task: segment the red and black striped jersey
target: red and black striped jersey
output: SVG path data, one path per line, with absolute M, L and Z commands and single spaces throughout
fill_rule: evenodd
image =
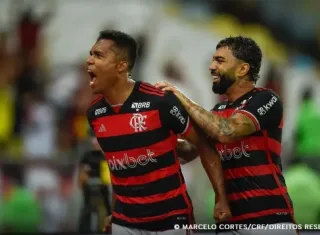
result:
M 254 224 L 266 224 L 286 222 L 294 222 L 293 215 L 293 208 L 291 200 L 288 194 L 284 178 L 282 173 L 281 154 L 281 143 L 283 120 L 283 108 L 281 100 L 273 91 L 260 88 L 256 88 L 232 103 L 222 102 L 216 105 L 212 110 L 212 112 L 227 118 L 238 112 L 245 115 L 252 120 L 256 128 L 256 132 L 237 141 L 227 144 L 217 143 L 216 148 L 220 155 L 224 172 L 228 197 L 230 203 L 231 211 L 233 216 L 229 223 Z
M 119 110 L 115 111 L 102 96 L 91 103 L 87 113 L 89 124 L 94 131 L 107 160 L 110 169 L 113 188 L 116 195 L 116 203 L 113 213 L 113 223 L 129 227 L 152 231 L 173 230 L 175 224 L 189 224 L 193 222 L 193 213 L 192 204 L 188 194 L 176 152 L 177 134 L 186 134 L 190 128 L 189 117 L 186 111 L 180 102 L 172 92 L 164 92 L 147 83 L 136 82 L 131 94 Z

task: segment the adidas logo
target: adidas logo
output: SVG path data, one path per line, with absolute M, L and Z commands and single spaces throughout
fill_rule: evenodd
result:
M 105 128 L 104 124 L 102 124 L 99 129 L 98 131 L 99 133 L 104 132 L 106 132 L 106 128 Z

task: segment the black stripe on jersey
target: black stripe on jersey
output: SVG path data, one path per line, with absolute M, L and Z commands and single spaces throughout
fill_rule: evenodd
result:
M 150 217 L 157 216 L 169 213 L 171 211 L 178 210 L 182 210 L 187 208 L 187 205 L 182 195 L 178 195 L 177 197 L 172 198 L 162 201 L 154 203 L 134 204 L 128 204 L 124 203 L 117 199 L 114 210 L 115 212 L 124 214 L 128 217 L 135 218 Z
M 266 210 L 269 209 L 288 209 L 288 208 L 285 201 L 283 196 L 282 195 L 272 196 L 268 195 L 268 196 L 253 197 L 251 198 L 243 199 L 235 201 L 232 201 L 228 202 L 230 203 L 231 212 L 233 216 L 238 216 L 249 213 L 253 213 Z
M 273 139 L 281 143 L 282 131 L 282 129 L 280 128 L 275 128 L 273 129 L 268 131 L 267 133 L 268 137 Z M 249 136 L 253 137 L 254 136 L 260 137 L 263 137 L 264 135 L 262 130 L 259 131 L 254 133 L 253 133 Z
M 279 167 L 280 170 L 282 171 L 281 157 L 274 153 L 270 151 L 270 155 L 272 159 L 272 163 Z
M 282 140 L 282 129 L 278 128 L 275 129 L 271 130 L 273 131 L 268 131 L 267 133 L 268 137 L 273 139 L 279 142 L 280 144 Z
M 270 190 L 278 188 L 278 186 L 272 174 L 267 175 L 250 177 L 246 177 L 230 179 L 226 180 L 226 186 L 227 192 L 228 194 L 233 193 L 238 193 L 250 190 L 261 189 L 262 189 Z
M 262 130 L 255 132 L 250 135 L 251 136 L 260 136 L 258 137 L 264 136 Z
M 250 157 L 242 157 L 240 160 L 236 159 L 226 160 L 222 161 L 222 163 L 223 169 L 227 169 L 243 167 L 254 166 L 265 165 L 269 164 L 266 153 L 266 151 L 262 150 L 258 150 L 254 151 L 247 151 L 248 154 L 250 154 Z
M 281 186 L 286 187 L 285 180 L 284 176 L 279 174 L 277 174 L 277 176 L 280 182 Z
M 118 195 L 122 196 L 135 197 L 139 197 L 148 196 L 152 195 L 165 193 L 172 190 L 179 188 L 181 185 L 178 173 L 167 177 L 150 183 L 133 186 L 127 186 L 113 185 L 113 188 Z
M 266 153 L 267 152 L 262 150 L 259 150 L 255 151 L 251 151 L 246 152 L 249 153 L 250 157 L 249 158 L 243 157 L 240 161 L 235 159 L 222 161 L 223 170 L 224 169 L 229 169 L 243 167 L 258 166 L 265 165 L 269 164 Z M 281 162 L 281 157 L 276 154 L 272 152 L 270 152 L 272 160 L 272 163 L 279 167 L 280 170 Z
M 129 135 L 119 136 L 104 138 L 98 138 L 99 143 L 102 148 L 106 152 L 113 152 L 139 148 L 147 146 L 152 145 L 161 141 L 164 140 L 170 136 L 170 132 L 165 128 L 158 128 L 158 129 L 146 132 L 141 133 L 137 133 Z
M 191 224 L 188 220 L 189 215 L 187 214 L 177 214 L 179 215 L 175 215 L 164 218 L 166 219 L 156 221 L 140 223 L 130 223 L 126 221 L 121 220 L 115 217 L 112 217 L 112 223 L 131 228 L 150 231 L 157 231 L 172 230 L 174 229 L 174 225 L 178 224 L 181 228 L 183 224 L 184 225 Z
M 180 167 L 179 172 L 181 180 L 181 184 L 185 184 L 185 180 L 183 176 L 181 168 Z
M 140 176 L 158 170 L 162 168 L 168 167 L 174 164 L 175 164 L 175 157 L 173 151 L 171 151 L 159 156 L 158 156 L 154 158 L 157 162 L 153 163 L 154 162 L 150 162 L 146 168 L 146 166 L 137 164 L 135 168 L 129 168 L 129 167 L 124 171 L 119 170 L 117 171 L 113 171 L 112 174 L 116 177 L 123 178 L 135 176 Z

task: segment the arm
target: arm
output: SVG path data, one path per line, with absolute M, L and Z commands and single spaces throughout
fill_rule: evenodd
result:
M 213 188 L 215 192 L 217 202 L 218 201 L 227 201 L 227 197 L 226 195 L 224 179 L 222 167 L 220 159 L 220 156 L 214 147 L 210 147 L 207 141 L 203 136 L 198 134 L 194 128 L 192 127 L 187 136 L 185 136 L 186 139 L 196 146 L 199 152 L 202 165 L 204 168 Z
M 178 156 L 180 159 L 181 164 L 185 164 L 192 161 L 193 160 L 199 156 L 199 153 L 196 147 L 192 144 L 191 144 L 187 141 L 182 139 L 178 139 L 177 147 L 176 149 Z
M 230 118 L 225 118 L 210 112 L 195 103 L 183 94 L 176 88 L 170 84 L 165 82 L 159 82 L 157 86 L 160 87 L 164 90 L 168 90 L 173 91 L 189 114 L 194 122 L 210 137 L 224 143 L 232 142 L 265 128 L 269 127 L 273 128 L 279 125 L 280 127 L 282 121 L 283 109 L 282 103 L 277 95 L 270 90 L 266 90 L 258 92 L 252 97 L 248 99 L 246 104 L 242 107 L 239 107 Z
M 257 131 L 257 128 L 254 122 L 244 114 L 238 113 L 235 114 L 229 118 L 225 118 L 206 110 L 200 106 L 190 100 L 186 100 L 185 105 L 186 109 L 194 121 L 206 134 L 222 143 L 226 143 L 231 142 L 240 138 L 251 134 Z
M 172 131 L 176 134 L 181 136 L 196 147 L 196 149 L 200 154 L 200 158 L 203 166 L 214 189 L 218 198 L 222 199 L 223 201 L 226 197 L 223 174 L 219 155 L 215 149 L 210 147 L 210 146 L 202 131 L 197 126 L 193 126 L 187 112 L 186 111 L 179 100 L 174 94 L 170 92 L 165 95 L 165 103 L 164 103 L 160 113 L 163 123 Z

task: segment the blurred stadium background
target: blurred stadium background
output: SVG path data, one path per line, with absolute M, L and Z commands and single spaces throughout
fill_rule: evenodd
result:
M 175 1 L 145 0 L 0 0 L 0 183 L 0 222 L 24 231 L 59 232 L 73 232 L 77 227 L 82 197 L 76 183 L 77 168 L 81 154 L 88 148 L 85 109 L 92 98 L 84 63 L 89 51 L 100 30 L 107 28 L 119 29 L 134 35 L 141 45 L 140 56 L 133 74 L 134 79 L 152 83 L 165 79 L 171 81 L 194 100 L 209 109 L 221 98 L 213 95 L 208 67 L 217 42 L 224 37 L 241 34 L 252 37 L 258 42 L 265 54 L 258 85 L 274 89 L 283 98 L 285 109 L 285 126 L 283 136 L 283 155 L 282 160 L 288 188 L 294 202 L 297 222 L 304 224 L 320 224 L 320 45 L 320 0 L 280 0 L 276 1 L 256 0 L 186 0 Z M 200 223 L 211 223 L 214 194 L 199 161 L 196 160 L 182 167 L 195 208 L 196 219 Z

